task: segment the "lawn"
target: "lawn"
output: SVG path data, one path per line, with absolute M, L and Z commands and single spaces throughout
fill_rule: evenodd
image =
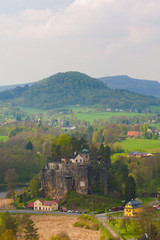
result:
M 97 120 L 101 120 L 99 119 L 106 121 L 110 119 L 112 117 L 120 117 L 124 116 L 127 117 L 131 117 L 141 115 L 143 114 L 137 113 L 121 112 L 103 112 L 97 111 L 93 109 L 87 109 L 86 107 L 82 107 L 78 108 L 71 107 L 72 111 L 76 114 L 78 120 L 85 120 L 91 122 L 92 124 L 95 119 Z
M 157 200 L 157 198 L 151 197 L 138 197 L 138 198 L 142 204 L 147 204 L 153 202 Z
M 45 115 L 48 110 L 41 109 L 35 108 L 29 108 L 23 107 L 22 109 L 28 114 L 34 114 L 45 113 Z
M 125 152 L 141 151 L 150 152 L 156 152 L 160 151 L 160 140 L 141 139 L 125 139 L 127 140 L 123 140 L 121 143 Z
M 126 239 L 132 239 L 136 237 L 137 237 L 134 227 L 134 221 L 136 221 L 132 219 L 131 218 L 130 223 L 127 228 L 127 233 L 126 230 L 122 227 L 121 226 L 121 219 L 116 219 L 114 220 L 115 224 L 114 222 L 114 227 L 117 229 L 117 233 L 121 233 L 122 236 Z M 113 226 L 112 228 L 112 223 L 111 225 L 107 220 L 107 224 L 114 230 Z
M 8 136 L 0 136 L 0 141 L 3 141 L 4 142 L 8 140 Z
M 97 120 L 102 120 L 106 121 L 110 119 L 112 117 L 120 117 L 124 116 L 126 117 L 130 117 L 142 115 L 144 114 L 137 113 L 131 112 L 133 113 L 125 112 L 102 112 L 97 110 L 93 108 L 88 108 L 84 106 L 80 107 L 68 106 L 64 106 L 66 107 L 51 109 L 49 110 L 64 109 L 72 109 L 73 113 L 75 113 L 76 116 L 78 120 L 85 120 L 91 123 L 96 119 Z M 48 110 L 41 109 L 35 108 L 23 108 L 24 111 L 28 114 L 37 114 L 41 113 L 45 115 L 46 115 Z

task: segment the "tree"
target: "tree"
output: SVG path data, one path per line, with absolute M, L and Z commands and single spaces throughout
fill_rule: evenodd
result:
M 136 184 L 134 178 L 131 176 L 133 175 L 129 176 L 128 177 L 125 188 L 125 201 L 127 202 L 131 200 L 136 198 Z
M 160 220 L 158 215 L 155 215 L 155 213 L 149 212 L 145 211 L 147 210 L 142 210 L 137 217 L 137 220 L 135 222 L 135 230 L 138 234 L 140 236 L 144 235 L 145 233 L 147 234 L 149 238 L 147 239 L 154 240 L 159 240 L 160 238 L 160 227 L 159 220 Z
M 12 169 L 8 169 L 5 174 L 5 181 L 7 182 L 8 186 L 9 193 L 14 197 L 14 185 L 17 178 L 16 170 L 14 168 Z
M 38 197 L 39 196 L 40 182 L 37 177 L 38 176 L 34 176 L 32 180 L 30 182 L 29 186 L 31 195 L 34 197 Z
M 33 145 L 31 141 L 29 141 L 26 146 L 26 149 L 29 150 L 33 150 Z
M 15 236 L 14 235 L 12 230 L 10 228 L 8 231 L 8 229 L 3 233 L 2 234 L 0 237 L 0 240 L 16 240 Z
M 35 226 L 34 222 L 30 219 L 29 219 L 26 224 L 25 228 L 24 229 L 24 239 L 27 240 L 38 240 L 39 238 L 39 233 L 38 235 L 37 230 L 39 229 L 35 228 Z
M 120 227 L 125 229 L 126 233 L 127 232 L 128 226 L 129 226 L 131 222 L 129 218 L 127 217 L 122 217 L 120 225 Z
M 16 218 L 12 217 L 7 211 L 5 214 L 4 212 L 1 216 L 2 222 L 0 226 L 0 232 L 1 234 L 5 232 L 5 231 L 9 229 L 12 230 L 13 234 L 15 235 L 17 231 L 18 225 L 17 227 Z

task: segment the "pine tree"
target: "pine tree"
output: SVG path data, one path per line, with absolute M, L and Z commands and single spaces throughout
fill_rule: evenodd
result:
M 33 145 L 31 141 L 30 140 L 27 144 L 26 149 L 29 150 L 33 150 Z
M 127 202 L 131 200 L 136 198 L 137 194 L 136 196 L 136 184 L 134 178 L 131 176 L 129 176 L 126 183 L 125 190 L 125 202 Z
M 26 225 L 24 229 L 24 239 L 27 240 L 38 240 L 39 238 L 39 233 L 38 235 L 37 230 L 39 229 L 35 228 L 35 224 L 34 223 L 30 218 L 26 224 Z

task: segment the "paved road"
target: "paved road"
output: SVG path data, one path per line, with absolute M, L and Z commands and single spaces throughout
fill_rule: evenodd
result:
M 28 210 L 0 210 L 0 212 L 4 212 L 15 213 L 19 214 L 17 213 L 22 213 L 23 215 L 23 213 L 38 214 L 49 214 L 64 215 L 72 215 L 77 216 L 81 214 L 75 213 L 62 212 L 56 211 L 49 212 L 47 211 L 42 211 Z

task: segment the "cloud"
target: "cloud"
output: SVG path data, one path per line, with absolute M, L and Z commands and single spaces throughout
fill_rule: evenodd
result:
M 10 74 L 7 71 L 7 65 L 12 69 L 12 76 L 17 77 L 19 73 L 17 64 L 21 67 L 20 73 L 27 72 L 23 79 L 29 81 L 39 79 L 59 71 L 76 70 L 82 71 L 92 75 L 98 76 L 120 74 L 126 74 L 133 73 L 129 64 L 130 57 L 132 60 L 131 64 L 136 66 L 135 71 L 138 77 L 139 73 L 145 77 L 158 79 L 159 73 L 158 64 L 150 61 L 154 55 L 157 60 L 160 46 L 160 24 L 159 17 L 160 7 L 159 0 L 120 0 L 76 0 L 64 9 L 54 12 L 49 9 L 40 10 L 34 9 L 27 9 L 18 15 L 0 15 L 0 49 L 1 53 L 0 60 L 4 68 L 3 77 L 9 78 Z M 141 68 L 133 63 L 137 61 L 137 55 L 141 61 Z M 150 71 L 144 68 L 150 64 Z M 159 49 L 156 52 L 155 48 Z M 144 69 L 142 74 L 141 69 Z

